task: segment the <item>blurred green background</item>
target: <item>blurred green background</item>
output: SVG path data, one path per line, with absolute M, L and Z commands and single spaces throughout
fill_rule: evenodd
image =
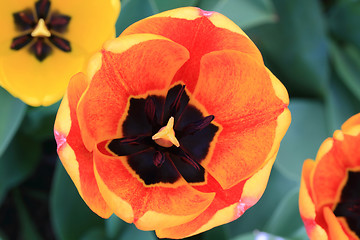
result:
M 163 0 L 123 0 L 121 13 L 116 26 L 118 35 L 128 26 L 138 20 L 165 10 L 185 6 L 197 6 L 205 10 L 220 12 L 230 18 L 244 30 L 261 50 L 266 64 L 287 88 L 290 96 L 290 109 L 292 113 L 292 123 L 283 141 L 270 177 L 267 189 L 260 201 L 236 221 L 190 238 L 212 240 L 289 239 L 297 240 L 308 239 L 299 215 L 298 206 L 298 192 L 303 161 L 307 158 L 315 158 L 317 150 L 324 139 L 332 134 L 346 119 L 360 111 L 360 1 L 354 0 Z M 0 88 L 0 240 L 14 239 L 35 240 L 42 239 L 79 240 L 138 240 L 157 239 L 153 232 L 143 232 L 113 216 L 107 220 L 103 220 L 92 212 L 83 202 L 56 155 L 56 146 L 53 136 L 53 124 L 59 103 L 49 107 L 32 108 L 19 101 Z

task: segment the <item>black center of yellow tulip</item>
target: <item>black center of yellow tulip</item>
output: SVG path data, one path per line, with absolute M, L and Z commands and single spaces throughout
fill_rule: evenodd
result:
M 30 53 L 34 54 L 39 61 L 43 61 L 48 56 L 49 56 L 52 50 L 50 43 L 59 49 L 65 52 L 70 52 L 71 50 L 70 42 L 67 40 L 58 36 L 58 34 L 64 33 L 67 29 L 70 20 L 69 16 L 53 12 L 50 17 L 48 17 L 51 3 L 49 0 L 40 0 L 35 3 L 36 18 L 34 15 L 33 11 L 29 9 L 24 10 L 13 14 L 15 25 L 18 30 L 22 32 L 20 36 L 13 38 L 10 48 L 14 50 L 19 50 L 33 42 L 29 49 Z
M 212 115 L 204 117 L 201 111 L 189 103 L 189 97 L 185 90 L 185 85 L 176 85 L 168 91 L 167 96 L 150 95 L 145 98 L 130 98 L 130 103 L 128 113 L 122 127 L 124 138 L 111 140 L 108 145 L 108 149 L 113 153 L 119 156 L 127 156 L 127 161 L 129 165 L 136 173 L 147 185 L 159 183 L 174 183 L 182 176 L 188 183 L 203 182 L 205 178 L 205 173 L 204 168 L 200 165 L 201 161 L 205 159 L 209 151 L 210 144 L 219 128 L 212 123 L 214 116 Z M 171 126 L 170 131 L 173 130 L 173 135 L 178 142 L 174 141 L 175 144 L 167 142 L 167 137 L 162 138 L 165 141 L 157 141 L 156 136 L 159 132 L 162 133 L 165 126 Z
M 334 214 L 338 217 L 345 217 L 347 223 L 350 229 L 360 238 L 360 172 L 348 171 L 348 179 L 344 187 L 343 187 L 340 200 L 335 209 Z

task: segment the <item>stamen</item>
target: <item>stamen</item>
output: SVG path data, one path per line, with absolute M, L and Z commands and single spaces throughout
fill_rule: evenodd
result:
M 197 162 L 192 159 L 186 152 L 181 149 L 181 154 L 180 158 L 187 163 L 193 166 L 196 170 L 200 170 L 200 167 L 199 167 Z
M 148 97 L 146 100 L 145 105 L 145 111 L 148 121 L 153 124 L 157 121 L 155 119 L 156 117 L 156 110 L 154 101 L 152 97 Z
M 153 162 L 155 166 L 159 168 L 160 167 L 161 167 L 165 160 L 165 157 L 163 153 L 159 151 L 156 151 L 153 157 Z
M 173 131 L 174 121 L 174 117 L 171 117 L 168 121 L 168 122 L 166 126 L 161 128 L 156 134 L 152 136 L 152 139 L 159 145 L 165 147 L 170 147 L 173 145 L 174 145 L 179 148 L 180 144 L 177 139 L 176 140 L 174 129 Z
M 38 38 L 35 43 L 31 46 L 30 51 L 31 51 L 35 54 L 36 58 L 40 61 L 42 61 L 51 53 L 51 49 L 49 45 L 45 43 L 44 38 Z
M 44 19 L 39 19 L 38 23 L 35 28 L 31 33 L 31 36 L 34 37 L 50 37 L 51 35 L 51 34 L 46 25 Z
M 55 13 L 57 14 L 52 14 L 52 15 L 49 22 L 48 27 L 49 25 L 49 29 L 54 30 L 61 33 L 61 32 L 65 32 L 69 23 L 71 19 L 71 17 L 66 15 L 59 14 Z
M 24 31 L 29 29 L 35 26 L 35 23 L 32 11 L 27 9 L 28 10 L 26 10 L 19 12 L 13 14 L 14 20 L 16 26 L 19 30 Z
M 27 35 L 24 35 L 14 38 L 11 44 L 10 48 L 16 50 L 18 50 L 22 48 L 32 41 L 32 38 L 30 34 L 25 34 Z
M 182 85 L 181 88 L 178 93 L 174 101 L 170 106 L 170 113 L 169 111 L 170 116 L 175 116 L 178 111 L 179 111 L 180 107 L 181 99 L 185 91 L 185 85 Z
M 38 19 L 42 19 L 40 18 L 46 19 L 47 16 L 50 8 L 50 1 L 48 0 L 40 0 L 35 3 L 35 7 Z
M 126 137 L 124 138 L 118 139 L 119 141 L 119 143 L 125 144 L 123 143 L 132 144 L 139 144 L 138 142 L 140 138 L 138 137 Z
M 183 132 L 183 136 L 191 134 L 195 134 L 196 132 L 200 131 L 210 125 L 210 124 L 214 119 L 215 117 L 212 115 L 210 115 L 200 120 L 189 124 L 184 128 Z
M 67 40 L 63 38 L 57 37 L 59 36 L 52 35 L 49 39 L 49 41 L 61 50 L 65 52 L 70 52 L 71 50 L 70 42 Z

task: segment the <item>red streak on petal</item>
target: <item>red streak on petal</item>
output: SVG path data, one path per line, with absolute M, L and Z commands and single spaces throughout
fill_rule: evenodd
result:
M 54 134 L 57 145 L 57 151 L 59 151 L 62 146 L 66 143 L 66 135 L 65 137 L 62 133 L 61 135 L 57 130 L 54 130 Z
M 205 11 L 201 9 L 200 10 L 200 15 L 206 17 L 210 17 L 216 12 L 212 11 Z

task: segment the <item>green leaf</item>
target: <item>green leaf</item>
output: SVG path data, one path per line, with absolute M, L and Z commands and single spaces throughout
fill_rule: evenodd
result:
M 52 190 L 50 194 L 50 212 L 53 226 L 57 240 L 76 240 L 81 238 L 89 229 L 100 228 L 105 228 L 104 222 L 101 218 L 91 211 L 81 198 L 69 176 L 61 164 L 59 163 L 56 168 L 53 183 Z
M 355 1 L 350 0 L 346 1 L 343 1 L 333 6 L 329 13 L 329 19 L 328 23 L 331 31 L 337 38 L 348 42 L 353 44 L 360 48 L 360 30 L 359 26 L 360 18 L 360 1 Z
M 124 0 L 123 2 L 122 0 L 121 12 L 116 24 L 116 30 L 117 36 L 130 25 L 142 19 L 157 13 L 160 11 L 153 0 Z
M 109 239 L 106 236 L 106 234 L 103 228 L 91 228 L 79 239 L 82 240 L 104 240 Z
M 296 182 L 283 176 L 277 169 L 273 168 L 269 180 L 267 187 L 263 195 L 257 204 L 256 204 L 245 212 L 240 218 L 228 224 L 230 231 L 230 236 L 236 236 L 247 233 L 254 230 L 262 230 L 265 225 L 269 220 L 275 209 L 280 201 L 286 196 L 287 192 L 297 186 Z
M 230 240 L 255 240 L 255 234 L 253 233 L 247 233 L 249 234 L 245 234 L 230 238 Z
M 264 231 L 278 236 L 285 237 L 291 237 L 303 224 L 300 215 L 298 206 L 299 192 L 299 188 L 295 188 L 287 194 L 282 200 L 279 204 L 264 228 Z
M 304 226 L 300 227 L 298 230 L 297 229 L 291 237 L 292 240 L 308 240 L 309 238 L 307 234 L 306 230 Z
M 334 72 L 331 79 L 329 91 L 328 89 L 327 94 L 325 101 L 326 112 L 328 121 L 328 133 L 330 137 L 336 129 L 340 129 L 342 124 L 349 118 L 359 112 L 360 112 L 360 100 L 356 99 L 349 89 L 345 87 L 343 83 L 338 78 Z
M 143 239 L 150 240 L 157 240 L 157 238 L 154 233 L 155 232 L 149 231 L 143 231 L 136 228 L 134 224 L 129 224 L 131 225 L 128 225 L 121 235 L 119 239 L 120 240 L 130 240 L 128 239 L 135 240 L 145 240 Z
M 121 12 L 116 24 L 116 29 L 117 35 L 120 35 L 122 31 L 124 31 L 127 27 L 136 22 L 140 20 L 163 11 L 181 7 L 190 6 L 195 6 L 198 0 L 170 0 L 172 1 L 166 0 L 122 0 Z
M 59 102 L 47 107 L 38 107 L 34 108 L 34 107 L 28 109 L 25 116 L 23 123 L 21 126 L 20 130 L 24 133 L 30 136 L 30 135 L 34 138 L 41 140 L 47 139 L 54 138 L 53 130 L 55 119 L 60 103 Z
M 264 232 L 254 231 L 253 233 L 249 233 L 244 235 L 237 236 L 233 238 L 230 239 L 232 240 L 296 240 L 292 238 L 285 238 L 277 236 Z
M 114 214 L 110 217 L 111 218 L 105 220 L 105 226 L 106 234 L 109 239 L 117 239 L 118 237 L 121 233 L 129 224 L 128 224 L 119 218 Z
M 37 232 L 35 223 L 33 222 L 32 221 L 30 216 L 22 199 L 20 194 L 17 190 L 13 192 L 13 196 L 17 211 L 18 215 L 18 218 L 20 222 L 20 238 L 24 240 L 40 240 L 42 239 L 38 232 Z
M 164 11 L 181 7 L 191 6 L 195 6 L 197 4 L 198 0 L 170 0 L 172 1 L 166 0 L 148 0 L 151 2 L 156 5 L 156 9 L 160 12 Z
M 217 227 L 203 233 L 202 235 L 202 239 L 211 240 L 217 240 L 221 239 L 222 240 L 226 240 L 230 239 L 230 236 L 229 229 L 228 225 L 224 225 Z
M 309 0 L 273 0 L 278 15 L 276 24 L 269 24 L 250 29 L 247 33 L 260 49 L 264 56 L 267 65 L 271 70 L 286 86 L 291 96 L 324 96 L 327 87 L 329 74 L 328 47 L 325 25 L 321 7 L 319 1 Z
M 223 0 L 215 1 L 203 0 L 199 2 L 199 7 L 205 10 L 209 10 L 218 12 L 223 14 L 229 18 L 242 28 L 242 29 L 249 28 L 266 23 L 275 22 L 276 18 L 274 8 L 270 0 Z
M 5 152 L 0 158 L 0 203 L 1 203 L 7 192 L 11 189 L 18 185 L 22 182 L 33 173 L 39 162 L 41 153 L 41 146 L 39 142 L 35 141 L 30 137 L 24 136 L 17 134 L 13 139 L 9 146 Z
M 26 105 L 21 101 L 11 96 L 7 91 L 0 87 L 0 103 L 1 101 L 0 116 L 0 157 L 1 157 L 11 140 L 15 134 L 22 120 L 26 109 Z
M 315 159 L 319 147 L 328 135 L 326 121 L 324 105 L 319 101 L 307 99 L 292 99 L 289 106 L 292 116 L 292 122 L 285 136 L 282 141 L 275 163 L 276 168 L 289 178 L 299 183 L 300 181 L 303 162 L 308 158 Z
M 334 68 L 339 77 L 354 95 L 360 100 L 360 51 L 356 48 L 351 45 L 345 45 L 342 49 L 334 43 L 332 43 L 330 48 L 331 52 L 331 59 L 333 63 Z

